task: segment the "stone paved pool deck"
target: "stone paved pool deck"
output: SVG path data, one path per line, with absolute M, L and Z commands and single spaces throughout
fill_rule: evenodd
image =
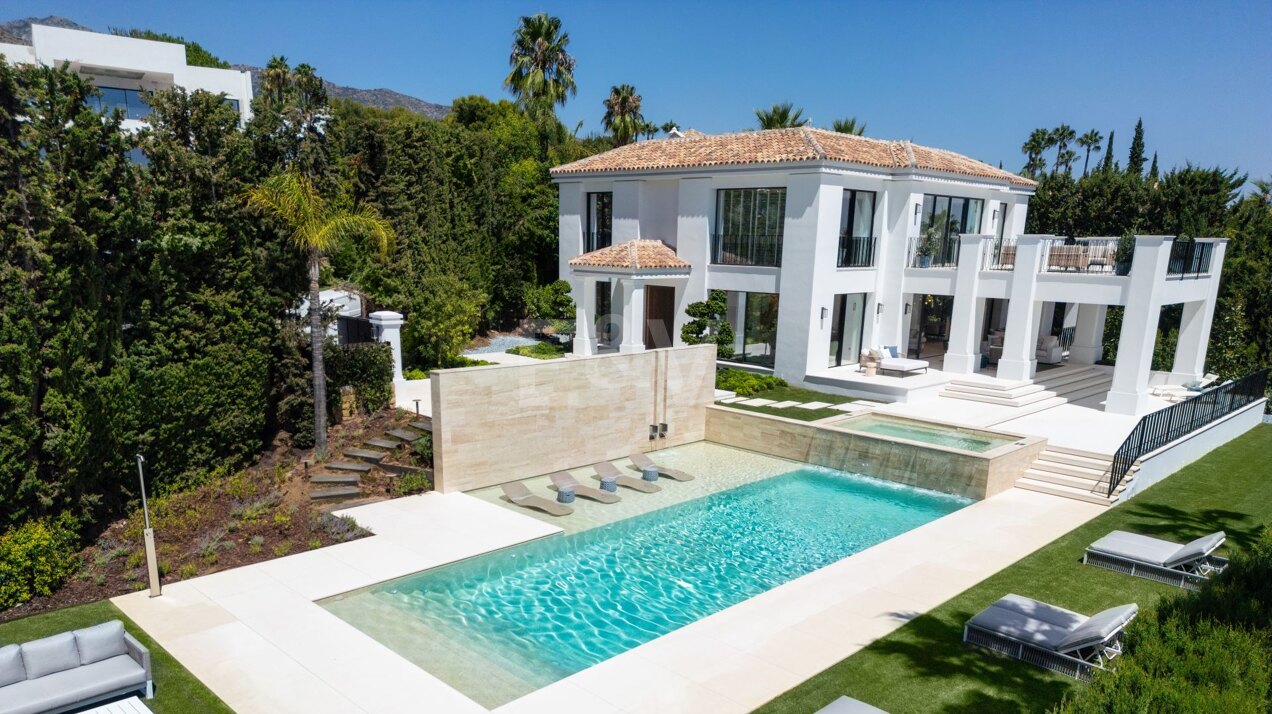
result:
M 375 536 L 165 586 L 163 597 L 152 599 L 140 591 L 112 601 L 236 711 L 243 713 L 431 711 L 464 714 L 487 710 L 317 605 L 315 600 L 562 531 L 558 527 L 498 503 L 463 494 L 426 494 L 346 510 Z M 1010 489 L 658 638 L 496 709 L 501 714 L 639 712 L 747 712 L 1106 510 L 1102 507 L 1019 489 Z

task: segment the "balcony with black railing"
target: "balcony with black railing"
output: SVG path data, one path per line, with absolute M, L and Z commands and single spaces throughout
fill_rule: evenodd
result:
M 852 236 L 846 233 L 841 235 L 839 240 L 837 265 L 841 268 L 855 268 L 874 267 L 878 237 L 866 236 Z
M 781 266 L 782 234 L 713 234 L 712 239 L 712 264 L 725 265 L 767 267 L 777 267 Z
M 1172 244 L 1171 253 L 1167 269 L 1167 276 L 1188 277 L 1199 277 L 1210 273 L 1214 243 L 1208 241 L 1204 242 L 1193 240 L 1177 240 Z
M 912 236 L 909 241 L 908 261 L 907 266 L 913 268 L 957 268 L 959 260 L 959 237 L 956 233 L 947 237 L 917 236 Z

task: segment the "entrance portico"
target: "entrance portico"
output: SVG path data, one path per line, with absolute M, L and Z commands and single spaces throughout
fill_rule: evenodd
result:
M 576 298 L 576 332 L 572 351 L 577 355 L 591 355 L 601 349 L 616 347 L 619 352 L 638 352 L 647 349 L 672 346 L 675 342 L 673 331 L 677 310 L 681 307 L 691 268 L 690 264 L 678 257 L 674 250 L 658 240 L 634 239 L 577 256 L 568 261 L 572 290 Z

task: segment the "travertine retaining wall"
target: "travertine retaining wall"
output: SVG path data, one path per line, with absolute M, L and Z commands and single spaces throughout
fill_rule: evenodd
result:
M 717 406 L 708 407 L 706 438 L 713 442 L 845 471 L 860 473 L 909 485 L 982 500 L 1012 486 L 1045 447 L 1045 439 L 1022 437 L 1018 443 L 997 448 L 984 454 L 976 454 L 937 446 L 921 445 L 879 436 L 867 436 L 796 420 Z
M 702 440 L 705 436 L 706 410 L 714 398 L 715 345 L 702 345 L 623 354 L 551 360 L 529 365 L 505 365 L 434 371 L 431 376 L 432 411 L 436 489 L 445 492 L 469 490 L 617 458 L 630 454 Z M 650 425 L 668 424 L 666 437 L 649 440 Z

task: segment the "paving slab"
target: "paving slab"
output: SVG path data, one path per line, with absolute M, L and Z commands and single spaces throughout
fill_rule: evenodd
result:
M 729 404 L 733 403 L 744 402 L 751 398 L 747 397 L 739 397 L 735 396 L 733 397 L 727 398 L 720 400 L 722 403 Z
M 798 405 L 798 408 L 813 410 L 826 408 L 834 406 L 830 403 L 819 401 L 809 402 Z
M 793 400 L 784 401 L 775 403 L 769 406 L 776 409 L 783 409 L 798 405 L 801 403 Z
M 742 405 L 749 406 L 767 406 L 775 403 L 774 400 L 759 398 L 753 398 L 740 402 Z

